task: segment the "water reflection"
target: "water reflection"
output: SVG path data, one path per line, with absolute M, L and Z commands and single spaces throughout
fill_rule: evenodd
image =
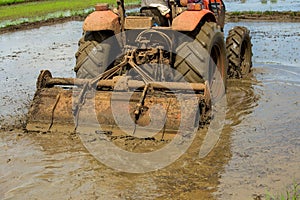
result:
M 260 98 L 258 94 L 255 93 L 254 85 L 260 84 L 256 81 L 255 77 L 251 79 L 245 80 L 232 79 L 228 80 L 227 95 L 228 106 L 227 113 L 227 118 L 230 122 L 231 126 L 235 126 L 241 123 L 242 121 L 246 116 L 246 115 L 251 114 L 254 109 L 258 104 L 257 103 L 259 98 Z
M 299 154 L 300 150 L 299 135 L 299 112 L 294 112 L 299 109 L 298 101 L 300 96 L 299 83 L 300 67 L 295 67 L 280 65 L 265 65 L 255 67 L 255 74 L 261 85 L 254 85 L 254 93 L 257 97 L 251 101 L 244 101 L 245 107 L 244 111 L 240 110 L 243 106 L 235 96 L 230 97 L 232 104 L 236 104 L 237 110 L 230 115 L 231 122 L 233 130 L 232 135 L 232 146 L 231 150 L 232 154 L 231 160 L 228 166 L 226 166 L 226 171 L 222 176 L 221 183 L 217 194 L 220 199 L 249 199 L 258 196 L 265 195 L 267 190 L 274 194 L 279 191 L 285 191 L 287 186 L 292 185 L 294 180 L 299 181 Z M 245 96 L 251 97 L 251 93 L 244 92 Z M 238 123 L 236 126 L 234 122 Z M 251 109 L 252 106 L 256 107 Z
M 300 0 L 224 0 L 224 1 L 226 5 L 226 10 L 231 12 L 234 11 L 271 11 L 299 11 L 300 7 Z

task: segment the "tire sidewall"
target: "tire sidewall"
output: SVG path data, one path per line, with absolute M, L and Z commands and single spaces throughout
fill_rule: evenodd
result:
M 209 56 L 206 65 L 208 67 L 207 72 L 208 70 L 208 79 L 207 79 L 211 85 L 211 83 L 214 70 L 218 70 L 223 80 L 225 86 L 226 86 L 227 72 L 227 62 L 225 46 L 224 39 L 224 34 L 219 30 L 215 30 L 214 35 L 212 38 L 210 45 L 208 45 L 207 52 Z M 216 47 L 219 51 L 219 57 L 218 61 L 222 62 L 220 63 L 214 63 L 218 65 L 215 69 L 211 68 L 211 62 L 214 62 L 211 54 L 214 47 Z

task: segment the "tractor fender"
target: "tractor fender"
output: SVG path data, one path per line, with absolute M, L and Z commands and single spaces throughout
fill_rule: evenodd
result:
M 202 19 L 205 19 L 205 21 L 214 22 L 216 22 L 216 19 L 214 15 L 211 11 L 204 9 L 205 10 L 197 11 L 185 11 L 175 18 L 172 23 L 172 30 L 181 31 L 192 31 L 195 29 Z
M 120 31 L 120 25 L 118 17 L 118 15 L 117 15 L 110 10 L 105 10 L 107 11 L 96 11 L 87 16 L 83 24 L 83 30 L 86 31 L 93 31 L 110 30 L 115 32 L 115 34 L 119 33 Z

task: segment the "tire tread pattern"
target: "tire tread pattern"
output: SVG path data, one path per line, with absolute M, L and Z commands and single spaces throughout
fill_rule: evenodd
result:
M 186 42 L 179 46 L 176 50 L 177 56 L 174 64 L 174 68 L 180 73 L 181 80 L 179 76 L 175 77 L 175 81 L 181 81 L 184 77 L 185 81 L 197 83 L 202 83 L 206 80 L 208 80 L 208 70 L 207 68 L 209 60 L 209 52 L 208 54 L 210 44 L 213 39 L 215 33 L 221 30 L 219 26 L 215 23 L 211 22 L 206 22 L 201 28 L 194 41 L 192 42 Z
M 228 77 L 231 78 L 242 78 L 248 76 L 251 70 L 252 64 L 252 47 L 250 35 L 250 31 L 245 27 L 240 26 L 236 26 L 230 30 L 227 38 L 226 39 L 226 46 L 228 65 Z M 251 55 L 247 58 L 250 59 L 246 61 L 249 68 L 250 69 L 245 71 L 247 72 L 242 72 L 242 63 L 241 59 L 242 46 L 243 42 L 247 42 L 248 43 L 248 47 Z
M 107 34 L 99 32 L 86 32 L 83 36 L 79 41 L 78 43 L 79 47 L 78 50 L 75 55 L 76 59 L 76 67 L 75 65 L 74 70 L 76 73 L 76 77 L 79 78 L 93 78 L 104 71 L 107 67 L 109 54 L 110 50 L 110 45 L 102 41 L 104 40 L 108 37 L 109 37 Z

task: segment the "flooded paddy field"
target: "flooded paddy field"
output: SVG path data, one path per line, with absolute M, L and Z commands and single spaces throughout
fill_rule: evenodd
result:
M 188 151 L 175 162 L 163 169 L 142 174 L 133 174 L 115 171 L 99 162 L 86 150 L 78 136 L 58 133 L 45 134 L 35 133 L 26 133 L 14 127 L 23 123 L 24 115 L 35 91 L 35 81 L 41 69 L 49 69 L 54 76 L 67 77 L 74 77 L 73 68 L 75 64 L 74 56 L 81 33 L 82 22 L 69 22 L 62 24 L 53 25 L 30 30 L 8 33 L 0 35 L 0 86 L 1 126 L 13 128 L 0 131 L 0 199 L 7 199 L 252 199 L 258 196 L 264 198 L 267 193 L 285 193 L 287 187 L 300 181 L 300 137 L 299 133 L 300 107 L 300 67 L 299 63 L 300 33 L 300 23 L 248 22 L 226 24 L 225 33 L 233 26 L 242 25 L 251 29 L 253 48 L 253 77 L 248 80 L 228 80 L 227 99 L 226 118 L 219 141 L 213 150 L 204 158 L 199 158 L 199 149 L 208 128 L 201 129 Z
M 226 7 L 228 12 L 237 11 L 299 11 L 300 7 L 300 0 L 225 0 Z

